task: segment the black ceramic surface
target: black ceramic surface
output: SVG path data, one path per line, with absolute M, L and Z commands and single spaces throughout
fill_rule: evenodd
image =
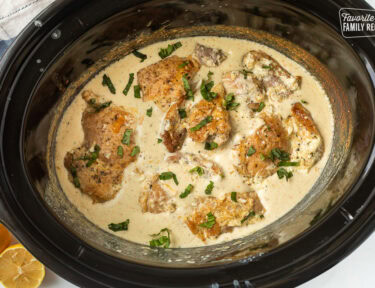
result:
M 373 180 L 375 173 L 373 166 L 374 114 L 374 40 L 370 38 L 344 40 L 340 38 L 338 11 L 340 7 L 353 7 L 370 8 L 362 1 L 196 1 L 118 1 L 90 0 L 79 1 L 69 0 L 56 2 L 44 13 L 38 17 L 39 22 L 30 24 L 15 42 L 2 60 L 0 67 L 0 113 L 1 117 L 0 144 L 1 167 L 0 176 L 0 219 L 35 256 L 57 273 L 80 286 L 95 287 L 290 287 L 310 279 L 338 262 L 362 242 L 375 228 L 375 196 Z M 347 90 L 354 89 L 357 95 L 353 101 L 358 113 L 355 139 L 352 149 L 359 159 L 357 172 L 361 173 L 359 179 L 350 179 L 350 188 L 338 202 L 306 232 L 265 254 L 226 264 L 196 268 L 163 268 L 137 264 L 114 257 L 89 245 L 73 234 L 56 219 L 43 202 L 41 193 L 47 182 L 45 158 L 48 128 L 57 103 L 68 85 L 78 79 L 81 74 L 120 41 L 131 38 L 144 29 L 150 18 L 154 19 L 150 30 L 158 30 L 164 21 L 172 19 L 175 26 L 202 25 L 237 25 L 263 30 L 283 37 L 299 45 L 314 55 L 332 71 Z M 185 11 L 188 4 L 189 12 Z

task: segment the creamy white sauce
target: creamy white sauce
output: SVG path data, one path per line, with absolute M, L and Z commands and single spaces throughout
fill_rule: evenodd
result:
M 303 100 L 308 102 L 307 106 L 324 140 L 325 151 L 322 158 L 309 172 L 298 169 L 293 169 L 294 176 L 288 181 L 278 179 L 276 174 L 268 178 L 260 184 L 249 186 L 233 167 L 237 160 L 231 148 L 244 135 L 248 135 L 262 124 L 252 120 L 244 99 L 237 97 L 236 102 L 242 103 L 236 111 L 230 111 L 232 131 L 230 139 L 225 145 L 213 151 L 204 150 L 204 144 L 196 143 L 187 138 L 181 151 L 199 154 L 217 162 L 224 171 L 225 177 L 211 177 L 188 173 L 193 166 L 167 163 L 164 158 L 171 155 L 162 143 L 158 144 L 156 139 L 160 138 L 161 123 L 164 115 L 153 102 L 147 102 L 134 98 L 132 86 L 127 96 L 122 95 L 122 91 L 127 83 L 130 73 L 135 73 L 134 86 L 137 82 L 136 71 L 160 60 L 158 53 L 160 48 L 164 48 L 177 40 L 156 43 L 139 50 L 148 56 L 147 60 L 140 64 L 140 58 L 130 55 L 111 65 L 101 72 L 86 85 L 83 90 L 90 89 L 95 93 L 134 113 L 139 121 L 136 131 L 136 143 L 142 148 L 138 160 L 125 169 L 122 188 L 115 198 L 105 203 L 94 203 L 90 197 L 82 193 L 68 179 L 68 172 L 64 166 L 64 158 L 67 152 L 80 146 L 83 140 L 83 132 L 81 124 L 82 113 L 86 106 L 80 95 L 76 97 L 63 116 L 56 138 L 55 165 L 61 186 L 68 198 L 89 220 L 107 231 L 134 242 L 148 244 L 151 239 L 150 234 L 157 233 L 163 228 L 167 227 L 172 230 L 171 247 L 192 247 L 223 242 L 245 236 L 275 221 L 295 206 L 309 191 L 319 176 L 327 161 L 330 152 L 333 132 L 333 117 L 328 98 L 319 83 L 302 67 L 285 56 L 270 48 L 250 41 L 217 37 L 179 38 L 183 46 L 172 54 L 184 57 L 192 54 L 196 43 L 222 49 L 229 57 L 217 68 L 208 68 L 203 65 L 195 78 L 196 83 L 207 75 L 208 71 L 214 72 L 212 79 L 219 84 L 223 72 L 241 69 L 241 61 L 244 54 L 253 49 L 260 49 L 272 56 L 287 70 L 295 76 L 302 76 L 302 88 L 281 103 L 267 100 L 265 110 L 270 109 L 284 117 L 290 114 L 291 104 Z M 183 221 L 188 208 L 195 196 L 204 195 L 204 190 L 211 179 L 216 184 L 212 194 L 219 197 L 231 191 L 244 192 L 253 189 L 257 192 L 266 211 L 264 220 L 244 227 L 235 228 L 233 232 L 220 235 L 217 239 L 209 239 L 204 243 L 190 231 Z M 162 181 L 162 185 L 175 199 L 177 206 L 176 212 L 158 214 L 142 213 L 138 201 L 139 193 L 147 187 L 147 178 L 164 171 L 172 171 L 177 175 L 179 182 L 178 187 L 171 181 Z M 130 219 L 129 231 L 112 232 L 107 228 L 108 224 L 121 222 Z M 111 94 L 107 87 L 102 87 L 102 77 L 104 73 L 108 74 L 116 88 L 116 95 Z M 194 191 L 183 200 L 178 197 L 189 183 L 194 184 Z M 153 107 L 152 117 L 146 116 L 146 109 Z M 136 167 L 146 173 L 141 176 L 135 172 Z M 197 90 L 195 103 L 202 98 Z

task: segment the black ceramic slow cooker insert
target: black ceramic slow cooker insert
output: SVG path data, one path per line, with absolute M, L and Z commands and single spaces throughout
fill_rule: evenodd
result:
M 375 122 L 374 90 L 375 76 L 374 70 L 375 46 L 374 38 L 343 38 L 340 29 L 339 8 L 344 7 L 371 9 L 364 1 L 338 1 L 214 0 L 160 0 L 142 1 L 66 0 L 57 1 L 28 25 L 5 54 L 0 63 L 0 160 L 0 219 L 33 254 L 57 274 L 81 287 L 293 287 L 327 270 L 351 252 L 375 230 L 375 196 L 373 180 L 375 176 L 373 143 Z M 196 35 L 228 36 L 256 41 L 274 48 L 301 64 L 320 80 L 330 99 L 335 119 L 335 139 L 331 157 L 316 185 L 298 205 L 274 224 L 242 239 L 209 247 L 164 249 L 154 249 L 119 238 L 100 229 L 88 221 L 64 196 L 53 173 L 53 137 L 61 115 L 85 82 L 99 70 L 127 54 L 131 50 L 156 41 Z

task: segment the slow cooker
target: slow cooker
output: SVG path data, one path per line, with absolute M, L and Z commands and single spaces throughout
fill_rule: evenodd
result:
M 375 227 L 374 149 L 375 107 L 374 103 L 375 65 L 375 43 L 372 37 L 344 38 L 341 33 L 339 10 L 343 7 L 371 9 L 365 1 L 333 0 L 322 1 L 230 0 L 80 0 L 63 0 L 55 2 L 24 29 L 3 57 L 0 64 L 0 160 L 0 222 L 6 225 L 34 256 L 59 275 L 82 287 L 293 287 L 329 269 L 355 249 L 373 232 Z M 335 119 L 334 143 L 329 161 L 318 181 L 302 201 L 288 213 L 271 225 L 249 236 L 213 246 L 190 248 L 154 249 L 119 238 L 102 230 L 86 219 L 64 195 L 53 172 L 53 139 L 61 114 L 84 84 L 100 70 L 135 49 L 160 40 L 199 35 L 227 36 L 255 41 L 276 49 L 302 65 L 318 78 L 330 99 Z

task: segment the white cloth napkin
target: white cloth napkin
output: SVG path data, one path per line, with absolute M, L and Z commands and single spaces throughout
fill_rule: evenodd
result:
M 55 0 L 0 0 L 0 40 L 7 40 L 14 37 L 38 14 L 51 3 Z

